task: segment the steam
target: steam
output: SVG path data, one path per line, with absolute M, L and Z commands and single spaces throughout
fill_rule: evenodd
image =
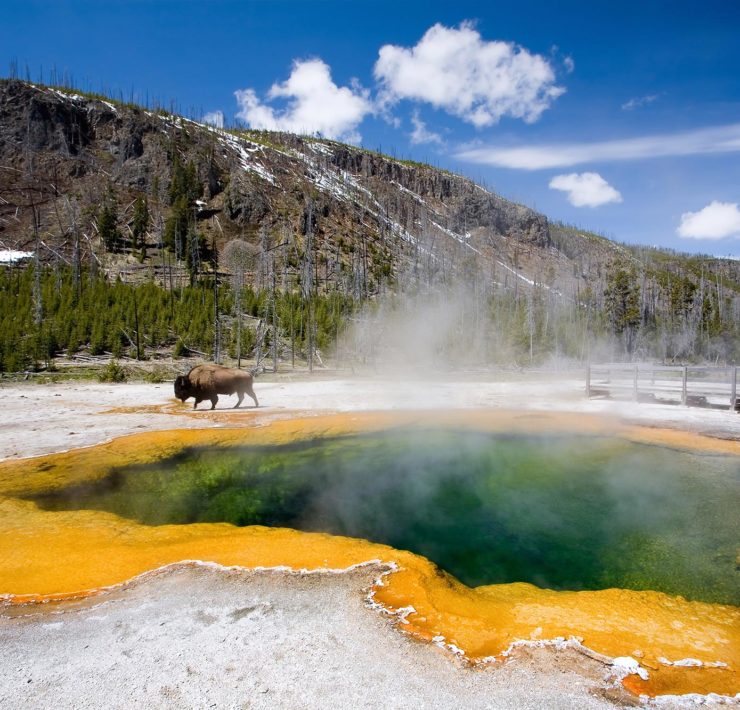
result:
M 497 264 L 498 272 L 484 274 L 479 265 L 468 263 L 454 270 L 436 263 L 439 273 L 431 276 L 412 267 L 399 277 L 393 292 L 386 292 L 364 306 L 351 319 L 337 346 L 338 361 L 349 360 L 368 372 L 399 378 L 435 376 L 440 372 L 483 371 L 507 367 L 550 366 L 560 368 L 565 364 L 572 367 L 585 361 L 596 344 L 585 313 L 583 319 L 573 318 L 574 304 L 553 287 L 535 283 L 516 273 L 511 273 L 504 264 Z M 614 346 L 604 345 L 603 350 L 612 350 Z M 503 285 L 497 278 L 509 280 Z
M 477 259 L 466 259 L 465 245 L 457 245 L 451 252 L 443 248 L 427 229 L 422 229 L 422 235 L 416 242 L 411 260 L 398 275 L 392 289 L 382 293 L 375 299 L 366 303 L 352 319 L 338 346 L 339 353 L 345 353 L 362 368 L 387 375 L 426 377 L 440 370 L 478 369 L 496 361 L 514 361 L 513 352 L 506 352 L 505 341 L 492 323 L 491 300 L 496 287 Z
M 475 300 L 469 291 L 459 286 L 445 291 L 420 291 L 410 294 L 385 296 L 367 306 L 352 320 L 344 341 L 344 348 L 352 352 L 356 361 L 376 371 L 386 373 L 428 375 L 441 368 L 448 370 L 457 367 L 483 365 L 495 334 L 483 325 L 483 303 Z

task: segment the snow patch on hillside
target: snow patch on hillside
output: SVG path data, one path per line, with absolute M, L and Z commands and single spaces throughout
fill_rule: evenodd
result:
M 456 233 L 444 227 L 436 222 L 431 221 L 431 224 L 437 229 L 455 240 L 467 248 L 480 255 L 483 254 L 478 249 L 469 244 L 467 240 L 471 237 L 471 233 L 466 233 L 464 236 Z
M 526 277 L 514 269 L 510 267 L 501 261 L 497 260 L 496 264 L 498 264 L 511 273 L 528 284 L 534 286 L 535 282 L 532 280 Z
M 5 264 L 14 263 L 23 259 L 34 257 L 34 252 L 21 251 L 8 249 L 5 249 L 0 251 L 0 263 Z
M 76 102 L 85 100 L 84 96 L 74 93 L 69 93 L 58 90 L 59 89 L 49 88 L 48 92 L 66 101 L 71 101 Z
M 254 154 L 263 150 L 258 144 L 251 144 L 252 148 L 245 145 L 245 141 L 225 132 L 221 132 L 216 129 L 220 141 L 227 146 L 238 155 L 241 167 L 246 171 L 251 172 L 257 175 L 274 186 L 278 184 L 273 174 L 262 165 L 254 160 Z

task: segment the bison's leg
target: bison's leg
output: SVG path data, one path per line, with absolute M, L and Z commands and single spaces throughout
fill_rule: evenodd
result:
M 215 409 L 216 405 L 218 402 L 218 396 L 217 394 L 213 394 L 210 398 L 212 405 L 211 410 Z
M 197 405 L 203 400 L 196 398 L 195 397 L 193 409 L 197 409 Z
M 259 407 L 259 404 L 256 396 L 254 392 L 253 388 L 250 387 L 247 391 L 247 394 L 253 399 L 255 403 L 255 407 Z
M 238 394 L 238 400 L 234 407 L 235 408 L 239 408 L 241 403 L 243 400 L 244 396 L 244 392 L 240 391 L 236 393 Z

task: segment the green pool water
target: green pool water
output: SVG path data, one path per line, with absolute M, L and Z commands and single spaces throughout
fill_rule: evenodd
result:
M 514 436 L 456 431 L 399 431 L 322 440 L 273 447 L 192 449 L 155 465 L 118 468 L 95 485 L 75 486 L 33 499 L 44 509 L 103 509 L 148 525 L 224 521 L 239 525 L 279 526 L 365 538 L 424 555 L 468 585 L 524 581 L 552 589 L 598 589 L 614 587 L 657 590 L 697 600 L 740 605 L 740 574 L 737 557 L 740 544 L 740 462 L 737 457 L 689 453 L 614 439 L 582 436 Z

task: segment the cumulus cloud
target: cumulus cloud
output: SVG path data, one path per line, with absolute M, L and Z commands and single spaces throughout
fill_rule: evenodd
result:
M 621 106 L 622 110 L 632 110 L 646 105 L 651 103 L 655 101 L 659 98 L 659 94 L 653 94 L 640 97 L 636 97 L 632 98 Z
M 403 99 L 427 102 L 478 127 L 493 125 L 504 116 L 519 118 L 528 123 L 535 122 L 540 116 L 565 89 L 555 85 L 555 73 L 546 59 L 510 42 L 498 41 L 484 41 L 470 23 L 464 23 L 458 28 L 449 28 L 439 24 L 432 26 L 415 46 L 409 48 L 392 45 L 382 46 L 373 72 L 380 85 L 380 102 L 387 107 Z
M 209 112 L 204 115 L 202 119 L 202 122 L 220 129 L 224 128 L 224 115 L 222 111 L 218 110 L 217 111 Z
M 720 239 L 732 236 L 740 236 L 740 210 L 737 203 L 726 203 L 713 200 L 709 205 L 696 212 L 687 212 L 682 215 L 680 224 L 677 230 L 678 235 L 685 238 L 706 239 Z
M 550 188 L 567 193 L 567 200 L 576 207 L 595 207 L 610 203 L 622 203 L 622 195 L 597 173 L 591 172 L 579 173 L 574 173 L 555 176 L 549 183 Z
M 609 162 L 673 156 L 722 153 L 740 151 L 740 123 L 685 132 L 603 142 L 560 144 L 506 148 L 491 146 L 476 147 L 461 151 L 455 156 L 463 160 L 502 167 L 530 170 L 564 167 L 593 162 Z
M 267 95 L 267 100 L 286 99 L 288 104 L 280 110 L 261 101 L 253 89 L 237 90 L 235 94 L 240 109 L 236 116 L 245 121 L 251 128 L 314 134 L 318 133 L 327 138 L 348 140 L 354 142 L 360 139 L 357 128 L 366 115 L 373 110 L 368 92 L 355 83 L 350 87 L 339 87 L 332 80 L 330 67 L 319 58 L 294 62 L 290 76 L 285 82 L 273 84 Z
M 443 144 L 443 140 L 440 134 L 430 131 L 427 127 L 424 121 L 421 120 L 417 111 L 414 111 L 411 117 L 411 121 L 414 129 L 410 135 L 412 144 L 435 143 L 441 145 Z

